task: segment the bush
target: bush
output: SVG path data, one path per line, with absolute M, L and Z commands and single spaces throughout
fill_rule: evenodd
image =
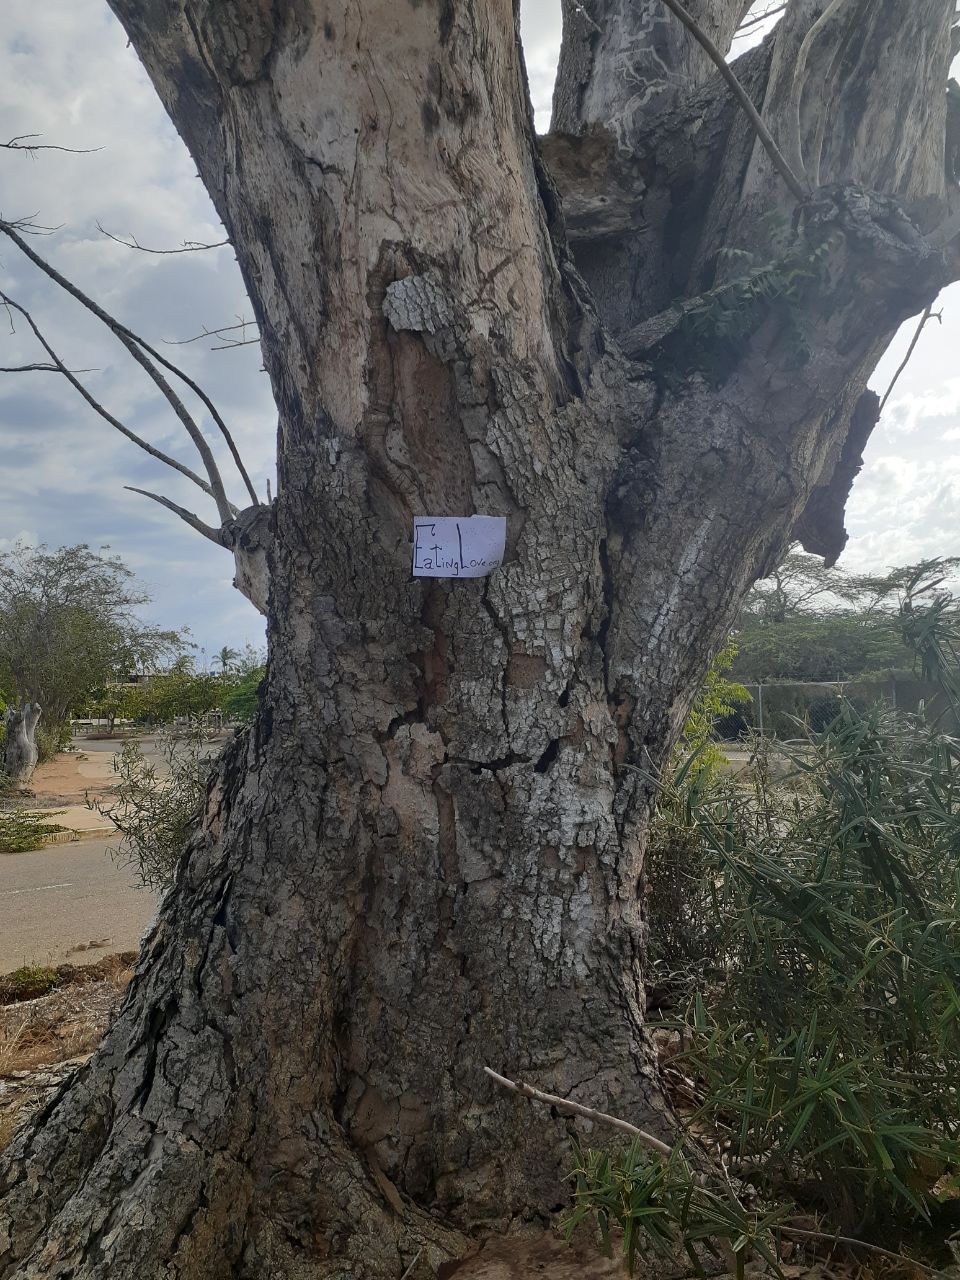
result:
M 49 818 L 60 816 L 63 810 L 44 814 L 35 814 L 22 809 L 16 809 L 11 812 L 0 814 L 0 853 L 15 853 L 36 850 L 44 847 L 50 836 L 61 833 L 68 829 L 49 821 Z
M 12 972 L 3 982 L 5 998 L 8 1002 L 21 1002 L 43 997 L 60 984 L 60 978 L 55 969 L 37 965 L 25 965 Z
M 125 742 L 114 765 L 119 780 L 116 790 L 116 799 L 109 808 L 100 808 L 123 835 L 117 856 L 134 865 L 144 885 L 162 889 L 170 882 L 202 808 L 211 767 L 210 746 L 200 726 L 195 724 L 188 732 L 169 732 L 160 738 L 166 768 L 161 768 L 146 759 L 138 743 Z
M 826 1210 L 842 1225 L 930 1214 L 944 1183 L 960 1166 L 958 1083 L 960 1075 L 960 743 L 931 731 L 920 719 L 877 710 L 863 715 L 845 705 L 833 723 L 794 756 L 792 776 L 774 782 L 761 759 L 750 790 L 724 778 L 672 792 L 656 823 L 650 858 L 652 947 L 661 976 L 684 1012 L 670 1023 L 683 1045 L 678 1058 L 701 1092 L 698 1115 L 723 1133 L 744 1176 L 773 1196 L 788 1193 Z

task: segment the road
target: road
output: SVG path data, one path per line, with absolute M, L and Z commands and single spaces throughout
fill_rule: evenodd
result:
M 0 854 L 0 975 L 25 964 L 91 963 L 112 952 L 137 948 L 156 911 L 156 895 L 139 886 L 131 869 L 119 867 L 111 856 L 120 838 L 116 836 L 105 839 L 93 839 L 20 854 Z M 91 942 L 103 944 L 90 949 Z

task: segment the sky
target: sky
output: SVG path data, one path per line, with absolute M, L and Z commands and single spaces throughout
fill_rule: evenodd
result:
M 194 166 L 104 0 L 4 0 L 0 39 L 0 142 L 21 134 L 41 134 L 43 142 L 96 150 L 84 155 L 42 150 L 33 157 L 0 149 L 0 214 L 8 219 L 31 215 L 55 232 L 35 242 L 45 256 L 121 320 L 186 368 L 210 393 L 230 427 L 261 496 L 274 470 L 276 415 L 257 345 L 216 351 L 212 340 L 163 347 L 252 315 L 230 247 L 173 256 L 143 254 L 110 240 L 97 227 L 150 247 L 173 248 L 186 241 L 215 242 L 224 236 Z M 121 554 L 153 596 L 149 619 L 165 626 L 189 626 L 201 654 L 211 655 L 223 645 L 263 644 L 263 622 L 231 585 L 232 559 L 156 505 L 124 488 L 126 484 L 159 491 L 210 518 L 206 499 L 190 484 L 125 441 L 83 404 L 61 377 L 48 373 L 0 374 L 0 551 L 18 539 L 55 546 L 82 541 Z M 943 324 L 930 324 L 874 435 L 847 511 L 851 541 L 841 563 L 855 570 L 876 569 L 936 555 L 960 555 L 960 366 L 953 364 L 960 334 L 960 285 L 942 295 Z M 196 463 L 179 423 L 116 341 L 5 242 L 0 245 L 0 287 L 27 308 L 68 366 L 79 370 L 93 394 L 133 429 L 189 464 Z M 523 0 L 523 30 L 528 72 L 539 128 L 546 129 L 560 34 L 560 0 Z M 0 367 L 37 359 L 39 352 L 19 321 L 12 335 L 0 314 Z M 873 380 L 884 391 L 912 335 L 913 323 L 894 342 Z M 220 448 L 221 469 L 236 501 L 243 505 L 239 479 Z

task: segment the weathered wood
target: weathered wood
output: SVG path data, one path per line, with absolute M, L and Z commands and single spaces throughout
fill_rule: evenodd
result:
M 833 474 L 868 375 L 897 324 L 929 303 L 948 272 L 893 199 L 849 182 L 823 190 L 735 270 L 716 251 L 744 231 L 769 187 L 744 188 L 754 146 L 727 94 L 695 70 L 670 112 L 625 101 L 621 117 L 645 144 L 620 162 L 620 136 L 599 119 L 583 137 L 535 145 L 512 4 L 325 0 L 112 0 L 225 221 L 252 298 L 279 411 L 279 495 L 262 528 L 246 530 L 269 572 L 269 676 L 256 725 L 228 748 L 210 785 L 206 809 L 103 1049 L 15 1141 L 0 1165 L 0 1278 L 188 1277 L 429 1277 L 476 1233 L 546 1214 L 563 1199 L 569 1122 L 545 1115 L 535 1126 L 482 1075 L 485 1062 L 668 1140 L 671 1123 L 644 1030 L 643 848 L 657 781 L 704 671 L 754 578 L 772 565 L 816 491 Z M 507 560 L 489 580 L 413 580 L 409 569 L 413 515 L 506 515 Z M 629 209 L 651 210 L 635 273 L 613 278 L 602 258 L 612 240 L 630 238 Z M 572 254 L 549 165 L 580 183 Z M 591 234 L 590 182 L 612 180 L 622 207 Z M 770 42 L 742 68 L 755 103 L 769 103 Z M 939 17 L 929 7 L 922 79 L 935 79 Z M 918 70 L 905 61 L 884 71 L 905 84 Z
M 36 742 L 36 731 L 41 715 L 41 707 L 36 702 L 8 707 L 4 716 L 4 776 L 15 785 L 23 787 L 29 783 L 38 762 L 38 750 Z

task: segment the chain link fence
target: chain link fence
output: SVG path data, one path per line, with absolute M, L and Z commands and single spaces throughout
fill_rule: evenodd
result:
M 717 725 L 719 738 L 727 742 L 737 741 L 753 731 L 767 737 L 789 740 L 802 736 L 802 725 L 814 732 L 821 732 L 834 720 L 844 700 L 863 712 L 878 704 L 913 713 L 921 712 L 947 732 L 957 733 L 960 729 L 947 701 L 937 686 L 909 677 L 898 676 L 880 679 L 827 682 L 768 682 L 744 685 L 752 699 Z

